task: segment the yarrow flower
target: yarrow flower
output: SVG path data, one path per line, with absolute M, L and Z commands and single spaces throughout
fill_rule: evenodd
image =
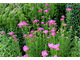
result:
M 4 34 L 6 32 L 4 31 L 0 32 Z
M 28 35 L 24 34 L 23 37 L 26 37 Z
M 28 35 L 28 36 L 33 38 L 33 34 L 32 34 Z
M 54 20 L 50 20 L 49 22 L 48 20 L 49 26 L 53 25 L 57 25 L 56 24 Z
M 32 33 L 34 33 L 33 29 L 31 32 Z
M 50 37 L 47 37 L 48 40 Z
M 45 57 L 48 55 L 47 51 L 45 50 L 43 51 L 42 52 L 42 56 Z
M 54 55 L 54 57 L 59 57 L 56 55 Z
M 49 35 L 55 36 L 57 34 L 54 32 Z
M 47 10 L 51 10 L 49 7 Z
M 47 6 L 50 4 L 45 4 Z
M 24 52 L 26 52 L 29 48 L 30 47 L 24 46 L 23 49 Z
M 14 40 L 17 40 L 17 38 L 14 38 Z
M 16 37 L 16 35 L 11 36 L 14 37 Z
M 66 10 L 71 11 L 72 9 L 71 8 L 67 8 Z
M 23 57 L 29 57 L 27 53 L 26 55 L 22 56 Z
M 9 32 L 11 33 L 7 33 L 12 36 L 13 34 L 13 32 Z
M 44 18 L 44 16 L 40 16 L 43 18 Z
M 56 48 L 54 49 L 59 50 L 58 46 L 59 48 L 59 44 L 55 44 L 57 45 L 53 45 L 51 49 Z
M 44 24 L 44 22 L 41 22 L 41 24 Z
M 33 23 L 35 23 L 39 22 L 39 20 L 34 20 Z
M 39 10 L 38 10 L 39 13 L 43 11 Z
M 44 14 L 45 12 L 48 13 L 48 10 L 44 10 Z
M 65 18 L 65 15 L 60 16 L 63 18 Z
M 60 20 L 64 20 L 62 17 Z
M 18 25 L 20 29 L 23 25 L 27 26 L 28 24 L 24 21 L 18 24 Z
M 39 31 L 44 29 L 40 27 L 41 28 L 38 28 Z
M 48 43 L 48 47 L 51 48 L 51 51 L 54 47 L 54 49 L 59 50 L 59 44 L 54 45 L 53 43 Z
M 63 26 L 67 26 L 67 24 L 63 24 Z
M 44 31 L 42 32 L 46 34 L 50 31 L 46 30 Z

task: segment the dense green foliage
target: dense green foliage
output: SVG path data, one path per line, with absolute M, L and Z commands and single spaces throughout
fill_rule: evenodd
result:
M 7 56 L 11 57 L 22 56 L 28 54 L 30 58 L 31 57 L 39 57 L 43 56 L 41 54 L 42 51 L 47 50 L 48 54 L 48 56 L 52 56 L 57 55 L 59 57 L 76 57 L 80 56 L 80 52 L 79 54 L 80 48 L 80 40 L 79 36 L 80 38 L 80 33 L 77 32 L 80 32 L 80 16 L 79 18 L 80 14 L 80 4 L 74 3 L 68 3 L 70 4 L 62 3 L 49 3 L 49 6 L 46 6 L 44 2 L 43 4 L 41 3 L 22 3 L 6 4 L 2 4 L 1 2 L 0 7 L 0 31 L 3 31 L 7 32 L 4 34 L 0 34 L 0 56 L 4 56 L 7 57 Z M 48 43 L 53 43 L 54 45 L 58 44 L 60 45 L 59 48 L 61 50 L 54 50 L 56 49 L 51 50 L 48 46 Z M 14 40 L 14 37 L 7 35 L 9 34 L 6 34 L 10 32 L 14 32 L 17 36 L 17 40 Z M 18 25 L 18 23 L 24 22 L 22 21 L 26 21 L 28 25 L 26 26 L 22 26 L 21 29 Z M 54 25 L 50 26 L 47 22 L 51 20 L 54 20 L 57 25 Z M 50 35 L 51 31 L 51 30 L 54 26 L 55 27 L 55 31 L 56 35 L 54 36 Z M 25 45 L 29 47 L 29 50 L 25 52 L 23 50 L 23 46 Z M 66 15 L 66 16 L 63 21 L 60 20 L 62 15 Z M 52 10 L 48 10 L 48 13 L 44 13 L 44 10 L 48 9 L 49 8 Z M 43 31 L 46 30 L 50 31 L 46 34 L 44 34 Z M 37 31 L 41 26 L 44 30 L 39 31 Z M 35 21 L 36 19 L 40 21 L 36 23 L 33 23 L 34 19 Z M 67 8 L 71 8 L 73 10 L 69 11 L 66 11 Z M 33 38 L 29 37 L 30 34 L 33 34 Z M 63 26 L 64 23 L 68 24 L 66 25 L 68 26 Z M 27 36 L 25 37 L 22 36 L 25 34 L 27 34 Z M 32 30 L 36 32 L 32 33 L 31 32 Z M 44 24 L 41 24 L 41 22 L 44 22 Z M 38 12 L 40 10 L 43 12 Z M 48 40 L 47 37 L 50 37 Z M 41 17 L 44 16 L 44 18 Z M 45 24 L 47 25 L 44 25 Z

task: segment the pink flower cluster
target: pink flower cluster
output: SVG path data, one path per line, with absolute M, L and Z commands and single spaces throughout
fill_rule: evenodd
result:
M 34 20 L 33 23 L 35 23 L 39 22 L 39 20 Z
M 42 52 L 42 56 L 45 57 L 48 55 L 47 51 L 45 50 L 43 51 Z
M 59 44 L 54 45 L 53 43 L 48 43 L 48 47 L 51 48 L 51 51 L 54 47 L 54 49 L 59 50 Z
M 67 8 L 66 10 L 71 11 L 72 9 L 71 8 Z
M 56 25 L 58 24 L 54 22 L 56 21 L 52 20 L 49 20 L 51 21 L 46 22 L 49 23 L 49 26 Z
M 19 28 L 20 28 L 24 25 L 27 26 L 28 24 L 24 21 L 20 23 L 18 23 Z
M 24 46 L 23 49 L 24 53 L 25 52 L 29 49 L 27 46 Z
M 55 36 L 56 35 L 55 31 L 55 27 L 53 27 L 51 31 L 53 32 L 49 35 Z
M 42 32 L 46 34 L 50 31 L 46 30 L 44 31 Z

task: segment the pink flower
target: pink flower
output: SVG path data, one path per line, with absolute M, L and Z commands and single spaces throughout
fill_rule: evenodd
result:
M 47 6 L 48 6 L 48 4 L 44 4 Z
M 55 27 L 51 28 L 54 30 L 55 30 Z
M 39 22 L 39 20 L 34 20 L 33 23 L 35 23 Z
M 47 51 L 45 50 L 43 51 L 42 52 L 42 56 L 45 57 L 48 55 Z
M 49 7 L 47 10 L 51 10 Z
M 33 38 L 33 34 L 31 34 L 28 36 Z
M 34 33 L 33 29 L 31 32 L 32 33 Z
M 24 46 L 23 49 L 24 53 L 25 52 L 29 49 L 27 46 Z
M 62 31 L 62 28 L 61 29 Z
M 43 11 L 39 10 L 38 10 L 39 13 Z
M 54 44 L 52 43 L 53 44 L 48 43 L 48 47 L 51 48 L 52 48 Z
M 27 26 L 25 25 L 29 25 L 24 21 L 18 24 L 18 25 L 20 29 L 23 25 Z
M 0 32 L 4 34 L 6 32 L 4 31 Z
M 47 37 L 48 40 L 50 37 Z
M 44 18 L 44 16 L 40 16 L 43 18 Z
M 56 24 L 54 20 L 50 20 L 49 22 L 48 20 L 49 26 L 53 25 L 57 25 Z
M 27 53 L 26 55 L 22 56 L 25 57 L 29 57 Z
M 50 31 L 55 32 L 55 30 L 53 29 Z
M 48 13 L 48 10 L 44 10 L 44 14 L 45 12 Z
M 64 15 L 60 16 L 63 18 L 66 16 Z
M 23 37 L 26 37 L 28 35 L 24 34 Z
M 41 28 L 38 28 L 39 31 L 44 29 L 40 27 Z
M 67 26 L 67 24 L 63 24 L 63 26 Z
M 67 8 L 66 10 L 71 11 L 72 9 L 71 8 Z
M 62 17 L 60 20 L 64 20 Z
M 44 24 L 44 22 L 41 22 L 41 24 Z
M 12 36 L 13 34 L 13 32 L 9 32 L 11 33 L 7 33 Z
M 57 34 L 54 32 L 49 35 L 55 36 Z
M 16 37 L 16 35 L 11 36 L 14 37 Z
M 52 46 L 52 50 L 54 48 L 57 50 L 59 50 L 58 46 L 59 48 L 59 44 L 55 44 L 57 45 Z
M 17 38 L 14 38 L 14 40 L 17 40 Z
M 59 57 L 56 55 L 54 55 L 54 57 Z
M 46 30 L 44 31 L 42 32 L 46 34 L 50 31 Z

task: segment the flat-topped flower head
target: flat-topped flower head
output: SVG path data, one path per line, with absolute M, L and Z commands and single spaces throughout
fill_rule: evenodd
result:
M 60 16 L 63 18 L 65 18 L 65 15 Z
M 45 4 L 47 6 L 50 4 Z
M 43 11 L 39 10 L 38 10 L 39 13 Z
M 39 20 L 34 20 L 33 23 L 35 23 L 39 22 Z
M 54 49 L 59 50 L 59 44 L 57 44 L 51 47 L 53 48 L 51 49 L 56 48 Z
M 26 55 L 22 56 L 25 57 L 29 57 L 27 53 Z
M 48 10 L 44 10 L 44 14 L 45 12 L 48 13 Z
M 50 37 L 47 37 L 48 40 Z
M 41 22 L 41 24 L 44 24 L 44 22 Z
M 40 16 L 43 18 L 44 18 L 44 16 Z
M 28 35 L 24 34 L 23 37 L 26 37 Z
M 54 55 L 54 57 L 59 57 L 56 55 Z
M 53 43 L 49 44 L 51 43 L 48 43 L 48 47 L 51 48 L 55 45 Z
M 47 10 L 51 10 L 49 7 Z
M 67 8 L 66 10 L 71 11 L 72 9 L 71 8 Z
M 63 26 L 67 26 L 67 24 L 63 24 Z
M 14 37 L 16 37 L 16 35 L 11 36 Z
M 0 32 L 4 34 L 6 32 L 4 31 Z
M 26 52 L 29 48 L 30 47 L 24 46 L 23 49 L 24 52 Z
M 40 27 L 41 28 L 38 28 L 39 31 L 44 29 Z
M 17 38 L 14 38 L 14 40 L 17 40 Z
M 24 21 L 18 24 L 18 25 L 20 29 L 23 25 L 27 26 L 28 24 Z
M 54 32 L 49 35 L 55 36 L 57 34 Z
M 29 36 L 29 37 L 33 38 L 33 34 L 31 34 L 27 36 Z
M 50 31 L 46 30 L 44 31 L 42 32 L 46 34 Z
M 34 33 L 33 29 L 31 32 L 32 33 Z
M 9 32 L 11 33 L 7 33 L 12 36 L 13 34 L 13 32 Z
M 42 56 L 45 57 L 48 55 L 47 51 L 45 50 L 43 51 L 42 52 Z
M 64 20 L 62 17 L 60 20 Z

